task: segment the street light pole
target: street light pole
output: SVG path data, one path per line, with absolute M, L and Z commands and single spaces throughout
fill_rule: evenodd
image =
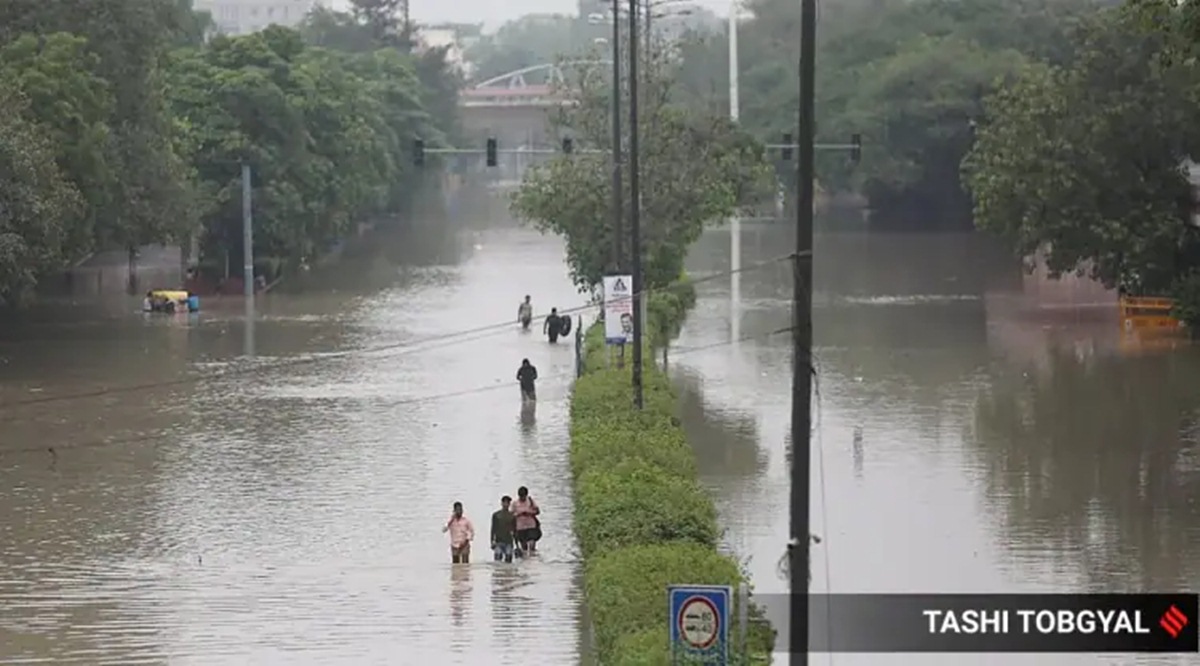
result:
M 645 33 L 645 52 L 647 60 L 647 67 L 650 63 L 650 56 L 652 45 L 652 26 L 653 10 L 654 6 L 651 0 L 645 0 L 645 23 L 644 27 Z
M 740 330 L 741 222 L 736 210 L 730 221 L 730 281 L 731 295 L 730 300 L 731 338 L 736 347 L 741 336 Z M 740 105 L 739 95 L 738 22 L 739 0 L 732 0 L 730 8 L 729 25 L 729 104 L 730 118 L 734 123 L 738 122 Z
M 615 272 L 620 273 L 622 265 L 623 228 L 623 193 L 621 167 L 621 110 L 620 93 L 621 89 L 620 68 L 620 23 L 619 18 L 620 0 L 612 0 L 612 151 L 612 184 L 614 251 Z
M 792 432 L 793 452 L 790 507 L 791 529 L 789 570 L 791 592 L 790 596 L 789 653 L 796 664 L 808 664 L 808 615 L 811 532 L 810 519 L 810 486 L 812 367 L 812 301 L 814 205 L 815 66 L 816 0 L 802 0 L 799 74 L 798 189 L 796 252 L 794 272 Z
M 631 203 L 631 238 L 633 330 L 633 361 L 632 376 L 636 407 L 640 410 L 643 406 L 642 357 L 642 344 L 644 323 L 642 319 L 643 286 L 642 281 L 642 259 L 640 229 L 639 149 L 638 100 L 638 51 L 637 26 L 639 11 L 638 0 L 629 0 L 629 49 L 630 57 L 629 70 L 630 92 L 630 181 Z

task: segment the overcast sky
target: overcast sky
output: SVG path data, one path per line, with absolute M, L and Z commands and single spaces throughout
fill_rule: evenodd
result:
M 574 14 L 577 10 L 577 0 L 410 0 L 410 11 L 413 19 L 420 23 L 455 22 L 474 23 L 483 22 L 490 31 L 506 21 L 531 13 L 551 13 Z M 727 15 L 729 0 L 692 0 L 691 4 L 706 7 L 721 15 Z M 341 9 L 348 7 L 346 0 L 332 0 L 331 4 Z

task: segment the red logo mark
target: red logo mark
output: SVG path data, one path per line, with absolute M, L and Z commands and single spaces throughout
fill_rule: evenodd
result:
M 1163 615 L 1160 620 L 1160 626 L 1173 638 L 1177 638 L 1189 622 L 1189 618 L 1173 604 Z

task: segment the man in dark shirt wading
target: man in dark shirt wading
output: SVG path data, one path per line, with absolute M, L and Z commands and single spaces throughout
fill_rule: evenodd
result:
M 562 321 L 563 317 L 557 314 L 557 308 L 552 308 L 551 314 L 546 317 L 543 328 L 543 332 L 548 335 L 550 343 L 554 344 L 562 333 L 563 324 Z
M 492 514 L 490 543 L 494 554 L 494 560 L 498 562 L 502 560 L 509 563 L 513 562 L 515 536 L 516 516 L 509 510 L 512 498 L 506 495 L 501 498 L 501 508 Z
M 523 399 L 529 401 L 536 401 L 535 381 L 538 377 L 536 367 L 532 365 L 528 359 L 523 359 L 521 366 L 516 374 L 516 378 L 520 385 Z

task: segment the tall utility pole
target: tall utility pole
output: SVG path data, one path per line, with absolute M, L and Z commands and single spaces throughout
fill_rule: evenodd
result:
M 647 65 L 649 65 L 651 56 L 652 46 L 652 22 L 654 5 L 651 0 L 644 0 L 645 10 L 645 22 L 644 26 L 645 36 L 645 52 L 647 60 Z
M 736 210 L 730 221 L 730 282 L 731 294 L 730 298 L 731 338 L 736 346 L 741 336 L 740 329 L 740 316 L 741 224 L 740 218 Z M 735 124 L 739 119 L 739 74 L 738 17 L 740 6 L 740 0 L 732 0 L 730 8 L 729 25 L 729 88 L 730 118 Z
M 631 238 L 633 330 L 633 361 L 632 376 L 636 407 L 640 410 L 643 406 L 642 359 L 643 324 L 642 317 L 642 259 L 640 229 L 639 152 L 638 97 L 638 51 L 637 26 L 639 11 L 638 0 L 629 0 L 629 42 L 630 62 L 629 66 L 630 96 L 630 181 L 631 203 Z
M 612 132 L 612 180 L 614 255 L 615 272 L 619 274 L 622 268 L 623 226 L 622 222 L 623 210 L 623 193 L 621 167 L 621 114 L 620 43 L 620 0 L 612 0 Z
M 244 355 L 249 356 L 254 356 L 255 294 L 253 248 L 253 235 L 251 166 L 244 161 L 241 165 L 242 195 L 243 236 L 244 251 L 243 256 L 243 274 L 245 302 Z
M 814 207 L 815 64 L 816 0 L 802 0 L 799 74 L 798 191 L 794 278 L 792 434 L 793 450 L 791 489 L 790 593 L 789 651 L 792 662 L 803 666 L 808 664 L 808 616 L 810 556 L 810 468 L 812 369 L 812 300 Z
M 242 192 L 243 242 L 244 246 L 243 261 L 244 294 L 248 304 L 252 307 L 255 294 L 254 285 L 253 234 L 252 205 L 251 166 L 243 162 L 241 166 Z

